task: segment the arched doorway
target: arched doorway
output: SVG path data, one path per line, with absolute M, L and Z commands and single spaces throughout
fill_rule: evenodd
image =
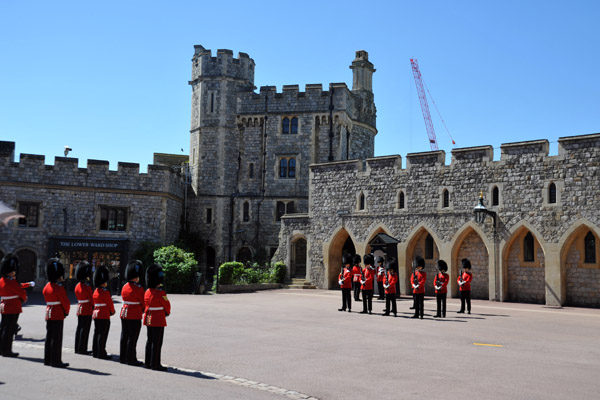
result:
M 306 278 L 307 252 L 307 242 L 305 238 L 299 238 L 291 243 L 291 261 L 290 270 L 292 278 Z
M 584 224 L 571 233 L 565 242 L 561 255 L 561 267 L 564 272 L 566 288 L 566 305 L 574 306 L 593 307 L 600 307 L 600 239 L 598 233 L 591 227 Z
M 412 294 L 412 289 L 410 289 L 410 277 L 412 273 L 412 262 L 416 256 L 421 256 L 425 261 L 425 271 L 427 275 L 427 278 L 425 286 L 425 294 L 429 296 L 435 295 L 435 290 L 433 286 L 433 280 L 437 271 L 436 266 L 436 262 L 439 258 L 439 249 L 432 234 L 426 228 L 420 228 L 413 236 L 410 240 L 406 250 L 407 261 L 406 276 L 405 278 L 408 283 L 408 294 Z
M 506 267 L 505 276 L 507 283 L 507 300 L 515 302 L 545 304 L 545 256 L 542 248 L 535 234 L 528 227 L 524 226 L 515 231 L 509 240 L 503 255 L 503 263 Z
M 329 246 L 329 250 L 327 260 L 327 266 L 328 288 L 331 289 L 339 289 L 338 278 L 342 265 L 342 255 L 346 253 L 355 254 L 355 245 L 350 235 L 345 228 L 341 228 L 335 235 L 331 241 Z
M 474 230 L 471 227 L 465 234 L 457 245 L 453 264 L 456 266 L 456 272 L 451 277 L 451 279 L 456 279 L 462 266 L 462 259 L 469 259 L 472 267 L 471 271 L 473 275 L 473 280 L 471 286 L 471 298 L 478 299 L 489 299 L 489 256 L 488 251 L 480 235 Z
M 252 258 L 252 251 L 247 247 L 243 247 L 239 249 L 237 254 L 236 261 L 240 262 L 245 264 L 245 263 L 249 262 Z
M 19 270 L 17 274 L 17 280 L 20 282 L 27 282 L 35 280 L 36 276 L 37 261 L 37 257 L 35 253 L 28 249 L 23 249 L 16 252 L 16 256 L 18 257 L 19 261 Z

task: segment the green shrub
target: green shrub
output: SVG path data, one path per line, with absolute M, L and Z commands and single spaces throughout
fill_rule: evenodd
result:
M 250 267 L 245 267 L 241 262 L 228 262 L 223 264 L 219 268 L 219 284 L 227 285 L 232 284 L 239 285 L 265 283 L 284 283 L 287 271 L 285 264 L 282 262 L 276 264 L 272 267 L 267 266 L 261 266 L 254 262 Z
M 197 270 L 197 264 L 195 259 L 193 253 L 185 252 L 184 250 L 174 246 L 168 246 L 157 249 L 154 253 L 154 261 L 162 265 L 165 275 L 165 285 L 169 292 L 174 293 L 189 293 L 194 285 L 195 274 Z
M 273 279 L 274 283 L 278 283 L 283 284 L 285 281 L 287 270 L 285 263 L 280 261 L 281 262 L 276 262 L 272 269 L 272 271 Z
M 219 267 L 219 283 L 224 285 L 233 284 L 235 280 L 235 276 L 240 276 L 240 270 L 244 268 L 242 263 L 236 262 L 226 262 Z M 233 273 L 235 269 L 235 274 Z

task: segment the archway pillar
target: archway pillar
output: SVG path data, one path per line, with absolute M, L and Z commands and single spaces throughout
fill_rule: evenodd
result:
M 401 242 L 397 244 L 398 264 L 398 276 L 400 291 L 401 294 L 410 295 L 412 290 L 409 290 L 409 285 L 407 277 L 411 268 L 411 263 L 408 259 L 408 254 L 407 250 L 408 244 L 407 242 Z
M 560 243 L 546 243 L 544 247 L 545 261 L 545 291 L 546 305 L 553 306 L 561 306 L 565 304 L 566 300 L 566 272 L 561 267 L 561 255 L 560 253 L 561 247 Z

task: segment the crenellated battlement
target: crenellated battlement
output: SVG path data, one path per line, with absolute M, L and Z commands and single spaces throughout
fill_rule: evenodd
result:
M 192 59 L 192 77 L 191 84 L 203 79 L 214 77 L 229 77 L 243 80 L 250 84 L 254 84 L 254 71 L 255 65 L 254 61 L 248 54 L 241 52 L 238 53 L 238 57 L 234 58 L 232 50 L 226 49 L 221 49 L 217 50 L 216 57 L 213 57 L 210 49 L 206 49 L 200 45 L 194 45 L 194 55 Z
M 0 179 L 3 185 L 18 184 L 30 184 L 46 186 L 77 186 L 84 189 L 100 188 L 107 191 L 114 190 L 125 190 L 168 193 L 179 198 L 183 197 L 184 186 L 179 171 L 173 171 L 169 167 L 157 165 L 148 165 L 148 173 L 140 173 L 138 163 L 119 162 L 116 171 L 109 169 L 109 161 L 88 159 L 86 168 L 78 168 L 78 158 L 64 157 L 55 157 L 54 165 L 45 165 L 45 155 L 26 154 L 21 153 L 18 162 L 14 162 L 14 151 L 0 151 Z M 14 148 L 14 142 L 6 142 L 0 141 L 0 149 Z

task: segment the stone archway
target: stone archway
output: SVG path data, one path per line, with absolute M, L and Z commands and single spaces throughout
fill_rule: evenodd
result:
M 252 260 L 253 256 L 252 250 L 248 247 L 242 247 L 237 251 L 236 261 L 240 262 L 245 264 L 246 263 Z
M 37 258 L 36 254 L 32 250 L 26 249 L 21 249 L 15 253 L 19 260 L 19 269 L 17 275 L 17 280 L 20 282 L 27 282 L 35 280 L 36 276 L 37 262 Z
M 537 233 L 524 224 L 515 230 L 507 242 L 503 252 L 504 279 L 507 283 L 506 300 L 515 302 L 545 304 L 546 297 L 545 288 L 545 256 L 543 248 L 539 242 Z
M 450 278 L 456 280 L 462 265 L 462 259 L 469 259 L 472 267 L 473 281 L 471 285 L 471 298 L 489 300 L 489 263 L 490 263 L 488 250 L 479 233 L 472 228 L 470 226 L 461 236 L 455 244 L 455 250 L 452 255 L 453 259 L 453 266 L 457 266 L 452 271 Z M 458 286 L 454 285 L 456 288 L 453 295 L 458 295 Z
M 339 289 L 338 278 L 342 265 L 342 256 L 344 252 L 354 252 L 355 244 L 349 232 L 344 228 L 340 228 L 335 234 L 329 244 L 328 249 L 327 265 L 328 289 Z
M 412 294 L 410 279 L 412 272 L 412 262 L 416 256 L 420 256 L 424 258 L 425 262 L 425 270 L 427 277 L 425 288 L 425 295 L 430 296 L 435 295 L 435 290 L 433 286 L 433 280 L 437 271 L 436 266 L 436 262 L 439 258 L 439 247 L 437 243 L 436 236 L 430 232 L 427 228 L 421 226 L 412 236 L 409 240 L 406 250 L 406 259 L 405 280 L 407 283 L 407 293 Z

